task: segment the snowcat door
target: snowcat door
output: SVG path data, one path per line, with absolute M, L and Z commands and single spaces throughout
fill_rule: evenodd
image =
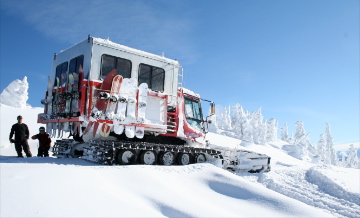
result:
M 205 133 L 202 111 L 200 101 L 189 97 L 185 97 L 185 115 L 187 123 L 194 129 L 200 132 Z

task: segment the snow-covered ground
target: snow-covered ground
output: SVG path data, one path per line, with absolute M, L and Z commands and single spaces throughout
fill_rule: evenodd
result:
M 147 166 L 143 165 L 127 166 L 107 166 L 99 165 L 80 159 L 60 159 L 53 157 L 43 158 L 37 157 L 18 159 L 14 148 L 8 140 L 11 125 L 15 123 L 17 115 L 22 115 L 25 123 L 29 126 L 31 136 L 35 134 L 41 125 L 36 123 L 37 115 L 43 108 L 18 109 L 0 103 L 0 170 L 0 217 L 140 217 L 285 217 L 360 217 L 360 170 L 324 165 L 320 166 L 305 162 L 290 156 L 282 148 L 284 142 L 276 141 L 267 145 L 257 145 L 209 132 L 208 137 L 212 144 L 219 146 L 243 148 L 272 156 L 272 172 L 258 174 L 242 173 L 235 174 L 214 166 L 208 163 L 183 166 Z M 29 140 L 33 155 L 37 154 L 37 141 Z

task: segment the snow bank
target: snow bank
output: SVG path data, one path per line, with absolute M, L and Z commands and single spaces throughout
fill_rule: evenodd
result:
M 360 203 L 360 194 L 359 190 L 360 188 L 358 188 L 357 192 L 354 193 L 346 190 L 337 183 L 325 175 L 320 171 L 315 168 L 311 168 L 306 172 L 305 177 L 306 180 L 318 186 L 321 191 L 328 194 L 338 198 L 341 198 L 353 203 L 358 204 Z M 358 175 L 354 174 L 356 175 L 354 176 L 360 176 Z
M 4 89 L 0 95 L 0 103 L 14 107 L 23 109 L 27 108 L 28 93 L 28 89 L 29 85 L 27 81 L 27 77 L 25 76 L 22 81 L 18 79 L 17 79 L 12 82 Z
M 282 147 L 283 150 L 288 152 L 288 154 L 300 160 L 305 160 L 303 161 L 311 162 L 309 155 L 307 151 L 303 145 L 297 145 L 299 144 L 293 145 L 295 144 L 287 144 Z
M 209 164 L 200 164 L 184 166 L 147 166 L 143 165 L 131 166 L 99 166 L 80 159 L 31 158 L 19 159 L 0 157 L 2 173 L 1 178 L 1 209 L 0 216 L 11 217 L 113 217 L 232 217 L 289 217 L 293 216 L 310 217 L 327 217 L 332 215 L 282 195 Z
M 356 195 L 357 202 L 360 203 L 360 187 L 359 183 L 360 171 L 359 169 L 347 168 L 340 167 L 329 165 L 322 165 L 324 166 L 319 166 L 313 167 L 309 170 L 308 174 L 312 174 L 315 177 L 320 176 L 327 179 L 329 184 L 330 183 L 334 183 L 330 186 L 337 186 L 339 187 L 335 189 L 343 189 L 345 190 L 338 193 L 338 194 L 346 192 L 352 193 Z M 313 176 L 308 175 L 308 179 L 309 179 Z
M 275 191 L 291 198 L 324 210 L 330 212 L 337 217 L 357 217 L 360 213 L 360 207 L 359 194 L 351 191 L 348 187 L 354 185 L 347 183 L 337 183 L 334 181 L 344 175 L 343 173 L 337 173 L 329 169 L 332 175 L 329 177 L 321 172 L 319 169 L 307 166 L 284 166 L 278 165 L 272 167 L 272 171 L 268 173 L 257 175 L 239 174 L 250 181 L 257 182 L 263 185 L 267 188 Z M 358 169 L 350 169 L 340 168 L 343 169 L 352 171 L 353 176 L 346 176 L 343 180 L 352 180 L 358 185 L 360 181 Z
M 290 155 L 284 148 L 289 143 L 279 140 L 274 141 L 264 145 L 260 145 L 212 133 L 208 133 L 208 138 L 211 144 L 226 146 L 232 148 L 245 149 L 265 154 L 271 157 L 271 164 L 272 170 L 268 173 L 255 174 L 243 173 L 239 173 L 238 175 L 252 182 L 258 183 L 274 191 L 307 204 L 324 210 L 330 212 L 338 217 L 357 217 L 360 212 L 360 202 L 359 198 L 360 188 L 360 172 L 358 169 L 338 167 L 329 165 L 325 165 L 319 166 L 297 158 Z

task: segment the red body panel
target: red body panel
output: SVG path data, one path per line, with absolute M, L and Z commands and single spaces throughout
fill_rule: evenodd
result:
M 197 97 L 184 93 L 182 89 L 179 88 L 177 105 L 174 111 L 166 111 L 164 119 L 167 122 L 163 125 L 157 124 L 147 124 L 131 123 L 125 125 L 132 126 L 139 126 L 148 129 L 161 132 L 167 131 L 167 133 L 160 135 L 171 137 L 175 137 L 195 142 L 204 141 L 205 135 L 203 131 L 194 128 L 187 122 L 185 114 L 185 96 L 192 98 L 199 101 Z M 79 79 L 80 86 L 79 87 L 79 92 L 81 89 L 80 100 L 79 98 L 81 108 L 80 113 L 80 117 L 74 117 L 69 119 L 65 118 L 57 119 L 48 119 L 42 120 L 40 114 L 38 118 L 38 123 L 68 122 L 80 122 L 84 121 L 83 115 L 89 118 L 95 102 L 96 98 L 94 95 L 98 95 L 100 91 L 110 91 L 111 83 L 110 78 L 114 78 L 116 74 L 115 69 L 109 74 L 110 76 L 103 83 L 100 81 L 90 81 L 82 79 Z M 169 96 L 165 94 L 157 92 L 149 92 L 148 96 L 164 99 L 168 105 Z M 113 124 L 113 120 L 105 120 L 99 119 L 94 123 L 102 123 Z M 81 73 L 79 77 L 84 77 Z M 98 102 L 95 103 L 98 107 Z
M 100 89 L 95 92 L 96 97 L 98 97 L 98 96 L 101 92 L 105 92 L 110 93 L 111 88 L 113 79 L 116 75 L 116 69 L 114 69 L 106 76 L 100 88 Z M 106 100 L 98 98 L 95 105 L 96 108 L 101 111 L 105 110 L 108 102 L 108 100 Z
M 182 89 L 179 89 L 177 106 L 175 112 L 167 112 L 168 124 L 169 126 L 169 123 L 175 123 L 175 127 L 172 132 L 168 131 L 168 133 L 162 135 L 165 135 L 163 136 L 174 137 L 182 138 L 184 137 L 188 140 L 195 142 L 199 142 L 196 140 L 199 138 L 205 139 L 205 133 L 194 128 L 187 122 L 185 114 L 185 107 L 184 98 L 185 96 L 193 98 L 198 101 L 200 99 L 193 96 L 191 96 L 184 94 Z M 183 130 L 184 135 L 180 135 L 180 134 Z M 182 127 L 184 129 L 178 129 Z M 184 121 L 181 123 L 179 122 Z

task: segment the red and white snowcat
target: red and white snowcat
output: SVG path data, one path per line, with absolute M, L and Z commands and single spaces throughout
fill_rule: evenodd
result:
M 235 171 L 257 172 L 270 170 L 270 157 L 250 151 L 214 146 L 206 140 L 207 126 L 209 122 L 209 115 L 204 121 L 201 101 L 210 102 L 211 117 L 215 112 L 215 106 L 213 102 L 201 99 L 199 95 L 182 87 L 182 68 L 177 60 L 174 60 L 114 43 L 107 39 L 102 39 L 89 36 L 87 39 L 59 53 L 54 55 L 51 75 L 48 79 L 48 85 L 45 99 L 41 101 L 44 105 L 44 113 L 38 114 L 38 123 L 46 124 L 47 130 L 53 138 L 62 138 L 69 135 L 66 139 L 57 140 L 53 147 L 53 155 L 59 157 L 78 157 L 102 164 L 157 164 L 168 165 L 177 164 L 182 165 L 220 160 L 223 168 Z

